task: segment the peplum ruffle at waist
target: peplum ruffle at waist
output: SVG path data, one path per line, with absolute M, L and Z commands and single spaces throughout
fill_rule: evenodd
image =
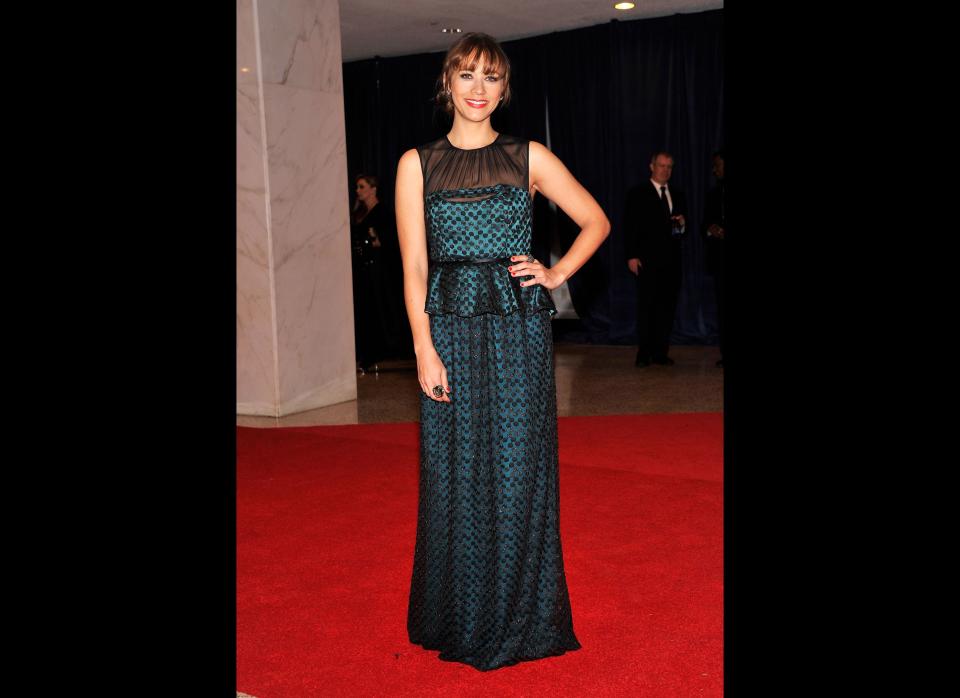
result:
M 520 281 L 531 277 L 521 276 L 513 277 L 507 269 L 512 262 L 508 258 L 497 260 L 440 262 L 431 263 L 428 279 L 425 312 L 432 314 L 455 314 L 462 317 L 469 317 L 484 314 L 507 315 L 518 311 L 527 317 L 545 309 L 552 315 L 556 313 L 556 308 L 548 289 L 538 284 L 521 288 Z

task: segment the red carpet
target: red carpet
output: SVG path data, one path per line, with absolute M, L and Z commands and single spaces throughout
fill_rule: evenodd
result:
M 261 698 L 328 696 L 667 696 L 722 696 L 722 414 L 708 413 L 560 418 L 561 535 L 575 630 L 583 648 L 572 653 L 483 673 L 465 665 L 439 661 L 436 654 L 409 643 L 406 634 L 406 608 L 412 564 L 417 504 L 417 425 L 412 423 L 269 429 L 237 428 L 237 690 Z

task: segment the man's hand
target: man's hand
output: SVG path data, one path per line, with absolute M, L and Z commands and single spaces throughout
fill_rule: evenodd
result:
M 631 273 L 638 275 L 642 265 L 639 258 L 632 258 L 627 261 L 628 267 Z

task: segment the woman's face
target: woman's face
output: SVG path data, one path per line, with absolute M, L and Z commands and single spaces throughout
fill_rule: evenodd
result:
M 453 72 L 449 81 L 450 96 L 454 109 L 462 117 L 474 122 L 478 122 L 488 118 L 497 107 L 504 88 L 502 76 L 495 72 L 488 74 L 484 72 L 486 67 L 480 59 L 473 71 L 464 69 Z
M 376 196 L 376 188 L 370 186 L 366 180 L 362 179 L 358 179 L 356 183 L 356 198 L 365 204 L 369 204 Z

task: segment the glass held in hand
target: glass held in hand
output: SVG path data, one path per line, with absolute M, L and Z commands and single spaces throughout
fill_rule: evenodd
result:
M 685 227 L 677 218 L 673 218 L 671 222 L 672 224 L 671 233 L 673 237 L 680 237 L 685 231 Z

